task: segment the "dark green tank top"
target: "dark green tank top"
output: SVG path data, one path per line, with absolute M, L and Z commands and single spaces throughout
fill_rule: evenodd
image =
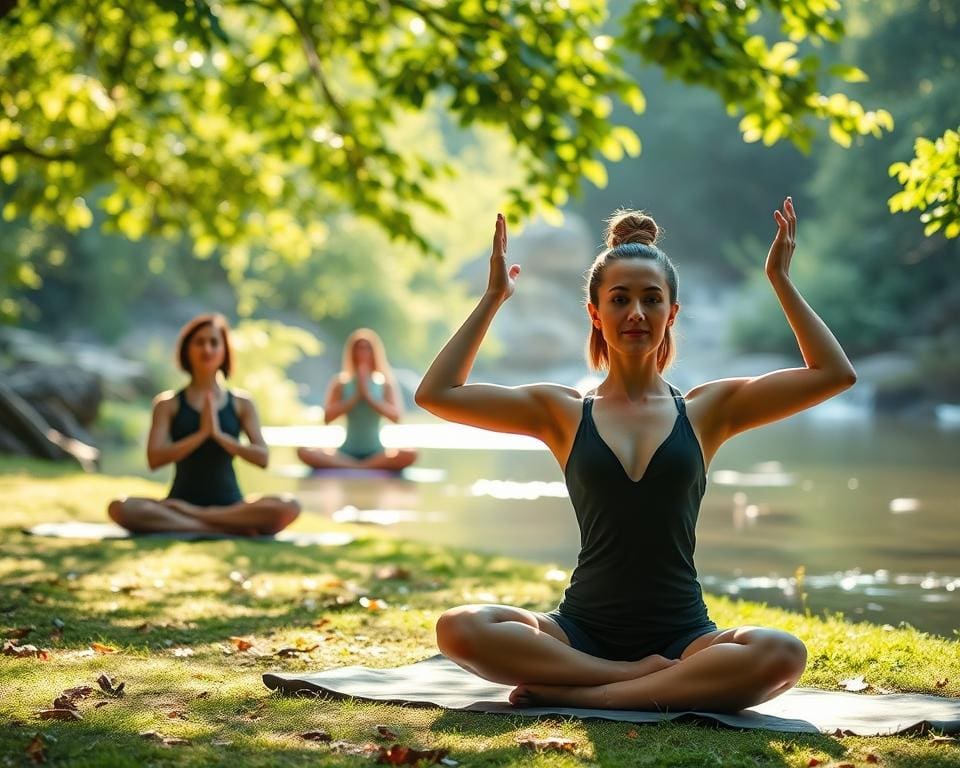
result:
M 678 413 L 672 431 L 654 453 L 641 480 L 632 482 L 615 454 L 599 435 L 592 416 L 593 396 L 584 398 L 582 417 L 565 469 L 566 483 L 581 531 L 581 551 L 559 611 L 608 644 L 629 649 L 644 646 L 666 645 L 688 631 L 709 621 L 694 565 L 695 529 L 706 480 L 701 448 L 686 415 L 684 398 L 671 386 Z
M 168 496 L 201 506 L 217 506 L 233 504 L 243 499 L 233 467 L 233 457 L 212 439 L 207 439 L 190 454 L 177 463 L 173 483 Z M 200 414 L 186 401 L 185 390 L 178 392 L 178 409 L 171 422 L 169 435 L 174 442 L 198 431 L 200 426 Z M 217 412 L 221 431 L 239 440 L 241 426 L 236 410 L 232 393 L 228 391 L 226 404 Z

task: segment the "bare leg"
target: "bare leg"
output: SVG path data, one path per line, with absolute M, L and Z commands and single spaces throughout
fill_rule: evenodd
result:
M 415 462 L 418 454 L 415 450 L 409 449 L 386 449 L 385 451 L 375 454 L 360 461 L 359 465 L 365 468 L 372 469 L 384 469 L 392 471 L 399 471 L 409 466 Z
M 333 468 L 340 469 L 346 468 L 355 469 L 363 467 L 362 462 L 348 455 L 338 452 L 330 452 L 317 448 L 306 448 L 302 447 L 297 449 L 297 454 L 302 462 L 315 469 L 329 469 Z
M 603 685 L 577 686 L 521 685 L 511 695 L 511 702 L 521 706 L 530 706 L 539 703 L 597 708 L 656 710 L 697 709 L 715 711 L 735 711 L 767 701 L 793 687 L 803 671 L 806 661 L 806 649 L 800 640 L 782 631 L 752 626 L 715 632 L 694 641 L 677 664 L 641 678 Z
M 108 508 L 108 516 L 119 525 L 134 533 L 169 532 L 223 532 L 219 528 L 171 506 L 161 500 L 131 497 L 112 501 Z
M 488 680 L 509 684 L 538 682 L 559 685 L 591 686 L 614 681 L 631 680 L 678 663 L 657 655 L 630 662 L 601 659 L 572 648 L 565 634 L 551 618 L 523 609 L 500 605 L 466 605 L 446 611 L 437 622 L 437 639 L 440 650 L 459 665 Z
M 176 505 L 186 513 L 194 516 L 199 520 L 220 530 L 243 535 L 272 535 L 284 529 L 298 517 L 300 512 L 300 504 L 291 496 L 286 494 L 281 496 L 265 496 L 249 501 L 243 501 L 227 506 L 215 506 L 201 507 L 177 500 Z

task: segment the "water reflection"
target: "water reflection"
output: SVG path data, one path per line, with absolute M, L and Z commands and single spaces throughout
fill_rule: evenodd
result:
M 725 445 L 713 460 L 697 532 L 697 566 L 706 589 L 799 610 L 841 611 L 849 616 L 895 625 L 903 621 L 949 636 L 960 626 L 960 490 L 956 458 L 960 453 L 960 430 L 938 430 L 922 424 L 792 419 L 739 436 Z M 550 454 L 537 441 L 450 425 L 397 425 L 384 430 L 384 442 L 419 447 L 422 457 L 415 471 L 400 478 L 300 478 L 240 466 L 242 487 L 249 492 L 294 491 L 308 512 L 380 524 L 388 534 L 537 560 L 569 573 L 576 561 L 580 538 L 561 472 Z M 275 467 L 296 463 L 292 448 L 276 443 L 336 444 L 337 434 L 311 428 L 295 432 L 269 431 Z M 795 575 L 805 567 L 804 606 Z

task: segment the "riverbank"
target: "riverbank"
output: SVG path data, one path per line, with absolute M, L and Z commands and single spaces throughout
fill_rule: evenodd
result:
M 259 678 L 267 670 L 293 671 L 351 664 L 386 666 L 410 662 L 434 653 L 433 624 L 443 608 L 466 601 L 499 601 L 543 610 L 556 604 L 564 584 L 547 579 L 544 565 L 395 539 L 306 515 L 296 524 L 301 530 L 344 530 L 358 536 L 351 545 L 326 548 L 302 548 L 248 541 L 185 542 L 126 540 L 99 542 L 25 537 L 23 525 L 60 520 L 102 521 L 105 502 L 119 494 L 161 494 L 163 487 L 142 479 L 87 475 L 46 463 L 0 461 L 0 497 L 6 502 L 0 536 L 0 626 L 8 639 L 20 628 L 32 629 L 15 643 L 49 650 L 49 659 L 0 657 L 0 680 L 5 694 L 0 700 L 0 751 L 16 764 L 29 763 L 28 748 L 43 750 L 50 764 L 78 766 L 207 765 L 363 765 L 373 759 L 348 756 L 300 735 L 315 730 L 354 744 L 391 743 L 377 738 L 376 725 L 387 725 L 401 744 L 427 749 L 445 748 L 460 765 L 643 765 L 808 766 L 812 760 L 868 765 L 869 754 L 888 766 L 960 766 L 958 742 L 936 742 L 929 737 L 858 738 L 737 732 L 674 724 L 640 727 L 624 724 L 514 718 L 345 702 L 287 699 L 268 693 Z M 803 638 L 811 658 L 800 685 L 836 689 L 838 681 L 862 675 L 874 690 L 913 691 L 960 697 L 960 644 L 912 630 L 846 623 L 840 616 L 809 617 L 750 603 L 709 596 L 710 612 L 720 625 L 755 623 L 779 626 Z M 62 690 L 91 684 L 95 692 L 77 702 L 83 719 L 69 722 L 40 720 L 35 712 L 49 708 Z M 534 756 L 517 745 L 526 736 L 562 736 L 576 743 L 571 753 Z M 104 673 L 125 690 L 120 698 L 101 691 L 95 681 Z

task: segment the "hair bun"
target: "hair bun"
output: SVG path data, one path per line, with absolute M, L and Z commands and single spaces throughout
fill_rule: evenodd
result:
M 658 239 L 659 228 L 653 218 L 641 211 L 622 209 L 617 211 L 607 219 L 607 227 L 605 235 L 605 241 L 608 248 L 614 248 L 618 246 L 633 243 L 648 245 L 654 245 Z

